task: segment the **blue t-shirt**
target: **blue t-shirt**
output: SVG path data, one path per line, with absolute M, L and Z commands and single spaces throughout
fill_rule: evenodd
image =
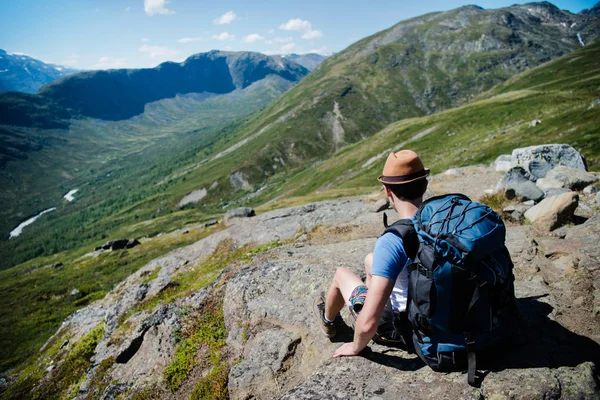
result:
M 402 238 L 393 233 L 389 232 L 380 237 L 376 242 L 373 255 L 372 274 L 394 280 L 396 281 L 391 297 L 392 307 L 397 311 L 405 311 L 407 298 L 408 286 L 408 274 L 405 267 L 409 259 L 404 250 Z

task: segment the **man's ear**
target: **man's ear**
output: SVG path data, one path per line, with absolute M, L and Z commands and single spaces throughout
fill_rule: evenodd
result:
M 392 193 L 390 189 L 387 185 L 384 185 L 384 186 L 386 193 L 386 197 L 391 198 L 392 198 Z

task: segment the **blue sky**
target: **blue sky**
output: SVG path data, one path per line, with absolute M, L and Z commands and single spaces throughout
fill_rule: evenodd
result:
M 323 53 L 338 52 L 359 39 L 387 28 L 402 20 L 430 12 L 447 10 L 469 4 L 469 0 L 430 1 L 373 1 L 331 0 L 271 1 L 139 0 L 0 0 L 0 48 L 13 53 L 23 53 L 44 61 L 82 69 L 127 68 L 152 67 L 166 60 L 181 61 L 193 54 L 214 49 L 227 50 L 251 50 L 269 54 L 319 52 Z M 562 0 L 552 2 L 559 7 L 576 13 L 595 4 L 595 0 Z M 499 8 L 515 4 L 514 0 L 503 1 L 488 0 L 475 3 L 485 8 Z

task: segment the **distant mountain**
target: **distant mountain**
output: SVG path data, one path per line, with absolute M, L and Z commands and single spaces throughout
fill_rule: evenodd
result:
M 292 53 L 293 54 L 281 55 L 281 57 L 295 62 L 303 66 L 311 71 L 315 69 L 321 62 L 325 60 L 328 56 L 323 55 L 315 53 L 298 54 Z
M 600 3 L 599 1 L 596 5 L 589 9 L 585 9 L 580 12 L 580 14 L 587 15 L 600 15 Z
M 45 63 L 23 54 L 8 53 L 0 48 L 0 92 L 13 91 L 28 93 L 35 93 L 44 85 L 57 79 L 68 76 L 77 72 L 77 70 L 57 65 Z

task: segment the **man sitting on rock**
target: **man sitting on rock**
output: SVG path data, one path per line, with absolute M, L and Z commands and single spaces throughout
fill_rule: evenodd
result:
M 315 301 L 314 309 L 320 325 L 327 337 L 332 338 L 337 334 L 334 319 L 346 303 L 355 321 L 354 342 L 346 343 L 336 350 L 334 357 L 358 355 L 367 345 L 371 339 L 379 343 L 412 346 L 410 341 L 411 327 L 406 315 L 406 309 L 408 286 L 408 275 L 406 267 L 409 261 L 403 241 L 398 235 L 388 232 L 380 237 L 375 244 L 374 251 L 365 257 L 366 284 L 348 268 L 342 267 L 337 269 L 326 296 L 322 293 Z M 404 150 L 389 155 L 384 167 L 383 174 L 377 179 L 383 184 L 391 206 L 398 214 L 400 219 L 411 219 L 422 202 L 422 198 L 427 188 L 429 169 L 424 168 L 423 164 L 416 153 L 410 150 Z

